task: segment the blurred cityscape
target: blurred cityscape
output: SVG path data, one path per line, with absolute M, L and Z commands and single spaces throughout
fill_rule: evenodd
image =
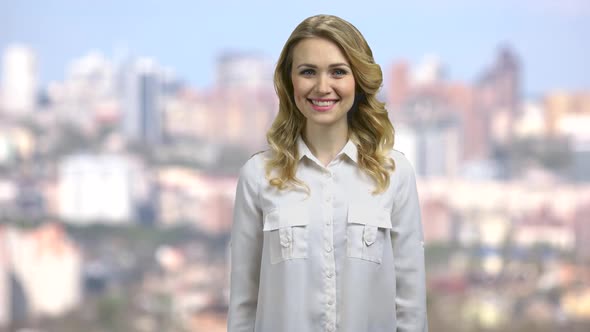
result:
M 273 61 L 261 54 L 244 52 L 224 53 L 217 58 L 215 82 L 205 89 L 194 89 L 155 59 L 130 57 L 112 60 L 95 51 L 71 62 L 64 80 L 40 86 L 37 53 L 27 45 L 12 45 L 2 50 L 0 86 L 0 331 L 208 331 L 224 331 L 228 298 L 228 244 L 237 172 L 251 154 L 265 147 L 265 132 L 279 107 L 272 83 Z M 409 158 L 417 171 L 427 254 L 427 276 L 430 331 L 590 331 L 590 91 L 546 91 L 541 95 L 524 98 L 522 91 L 523 62 L 508 45 L 500 45 L 473 83 L 449 80 L 444 60 L 431 55 L 416 63 L 401 59 L 382 64 L 386 83 L 379 98 L 385 101 L 396 130 L 396 147 Z

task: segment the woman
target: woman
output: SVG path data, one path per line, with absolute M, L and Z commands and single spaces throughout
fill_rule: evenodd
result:
M 271 149 L 252 156 L 241 169 L 236 196 L 231 242 L 231 280 L 228 331 L 300 332 L 331 331 L 356 332 L 427 331 L 424 271 L 424 256 L 420 214 L 414 172 L 404 155 L 393 149 L 393 129 L 383 104 L 375 98 L 382 83 L 382 72 L 363 36 L 353 25 L 336 16 L 318 15 L 306 19 L 296 27 L 284 46 L 275 71 L 275 85 L 279 100 L 279 112 L 266 136 Z

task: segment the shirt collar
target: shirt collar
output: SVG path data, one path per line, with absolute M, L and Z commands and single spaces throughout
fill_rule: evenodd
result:
M 357 163 L 358 153 L 358 151 L 356 145 L 349 139 L 343 149 L 341 153 L 343 153 L 347 155 L 353 162 Z
M 338 157 L 342 154 L 344 154 L 350 158 L 353 162 L 357 163 L 358 151 L 356 145 L 349 139 L 343 148 L 336 157 Z M 300 135 L 297 140 L 297 144 L 299 156 L 299 161 L 305 156 L 310 159 L 314 161 L 318 159 L 313 155 L 311 151 L 304 141 Z

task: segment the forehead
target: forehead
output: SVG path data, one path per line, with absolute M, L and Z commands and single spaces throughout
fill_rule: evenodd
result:
M 348 60 L 338 45 L 330 40 L 323 38 L 313 37 L 311 38 L 306 38 L 298 42 L 293 48 L 292 54 L 294 67 L 300 64 L 304 63 L 318 65 L 329 65 L 335 63 L 342 63 L 349 64 Z

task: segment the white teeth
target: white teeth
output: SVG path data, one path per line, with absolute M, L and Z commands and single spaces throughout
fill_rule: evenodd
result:
M 325 101 L 311 100 L 311 101 L 314 105 L 322 107 L 329 106 L 335 103 L 335 101 Z

